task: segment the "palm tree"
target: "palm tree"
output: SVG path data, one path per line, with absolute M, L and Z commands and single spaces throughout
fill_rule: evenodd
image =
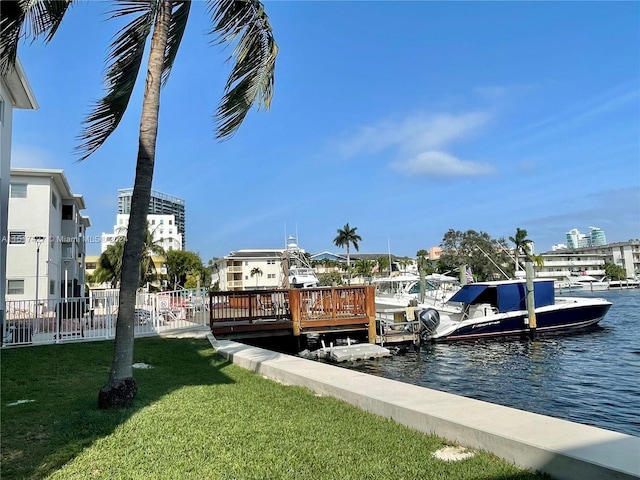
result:
M 359 251 L 359 246 L 358 242 L 362 242 L 362 238 L 356 233 L 358 227 L 351 228 L 347 222 L 342 229 L 337 229 L 338 234 L 333 241 L 336 246 L 340 248 L 346 247 L 347 261 L 347 270 L 350 270 L 350 247 L 352 244 L 356 251 Z M 349 272 L 349 284 L 350 285 L 351 274 Z
M 135 300 L 140 268 L 147 210 L 149 205 L 155 158 L 161 87 L 167 82 L 185 30 L 192 2 L 187 0 L 131 0 L 115 2 L 109 17 L 131 19 L 117 34 L 110 48 L 105 83 L 108 91 L 87 117 L 79 148 L 82 161 L 97 150 L 116 129 L 126 110 L 142 65 L 147 39 L 151 36 L 140 124 L 136 169 L 127 239 L 124 247 L 118 316 L 113 361 L 108 383 L 100 390 L 98 401 L 100 408 L 130 406 L 137 392 L 137 386 L 133 377 L 134 318 Z M 215 114 L 217 138 L 228 139 L 235 133 L 254 104 L 269 109 L 272 96 L 277 48 L 268 18 L 260 0 L 208 0 L 208 8 L 213 24 L 211 33 L 217 36 L 218 43 L 235 44 L 231 54 L 236 59 L 225 86 L 225 92 Z M 72 0 L 49 1 L 35 0 L 27 2 L 3 2 L 0 24 L 0 74 L 4 74 L 15 68 L 19 39 L 24 38 L 52 40 Z
M 256 290 L 258 287 L 258 278 L 262 276 L 263 275 L 263 271 L 258 267 L 255 267 L 251 270 L 250 275 L 252 277 L 256 276 Z
M 529 245 L 532 241 L 527 238 L 527 231 L 523 229 L 517 228 L 516 231 L 515 237 L 509 237 L 509 239 L 515 246 L 516 271 L 520 270 L 519 257 L 521 253 L 526 257 L 531 254 Z

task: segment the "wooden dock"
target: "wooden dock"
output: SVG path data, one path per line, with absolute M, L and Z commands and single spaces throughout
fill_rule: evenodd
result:
M 238 291 L 211 292 L 209 300 L 210 323 L 211 331 L 217 338 L 236 339 L 246 337 L 286 335 L 300 336 L 311 334 L 360 334 L 365 336 L 371 343 L 375 342 L 376 332 L 374 292 L 374 286 L 350 286 L 348 287 L 324 287 L 304 289 L 252 290 Z

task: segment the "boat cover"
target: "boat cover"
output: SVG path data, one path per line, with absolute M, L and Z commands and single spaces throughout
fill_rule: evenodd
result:
M 458 302 L 471 303 L 489 286 L 480 284 L 466 284 L 457 292 L 451 297 L 449 301 L 454 302 Z
M 496 306 L 499 312 L 505 312 L 521 310 L 526 310 L 526 284 L 523 282 L 514 282 L 495 285 L 479 284 L 469 284 L 462 287 L 450 300 L 451 302 L 478 303 L 488 303 Z M 534 290 L 535 308 L 554 304 L 555 300 L 555 296 L 553 281 L 536 281 L 534 284 Z

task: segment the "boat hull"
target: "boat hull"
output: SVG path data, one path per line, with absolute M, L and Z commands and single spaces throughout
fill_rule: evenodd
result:
M 596 304 L 578 305 L 571 308 L 541 310 L 536 312 L 536 334 L 557 334 L 580 331 L 595 327 L 604 317 L 612 305 L 608 301 Z M 508 316 L 481 319 L 471 324 L 462 324 L 451 333 L 441 336 L 435 335 L 431 337 L 431 341 L 440 342 L 496 337 L 519 336 L 530 336 L 530 330 L 527 323 L 528 315 L 527 311 L 510 312 Z

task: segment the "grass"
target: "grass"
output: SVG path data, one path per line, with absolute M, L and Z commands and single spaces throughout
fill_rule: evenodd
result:
M 1 350 L 1 479 L 12 479 L 243 479 L 429 479 L 536 480 L 549 476 L 523 471 L 488 453 L 479 452 L 472 458 L 458 462 L 443 462 L 430 455 L 447 444 L 444 440 L 415 431 L 358 409 L 336 399 L 318 396 L 306 389 L 281 385 L 229 363 L 215 353 L 206 339 L 178 339 L 146 338 L 136 340 L 135 361 L 153 365 L 152 369 L 134 370 L 139 392 L 133 408 L 105 412 L 97 409 L 97 392 L 108 377 L 113 345 L 110 341 Z M 20 399 L 34 401 L 9 406 Z

